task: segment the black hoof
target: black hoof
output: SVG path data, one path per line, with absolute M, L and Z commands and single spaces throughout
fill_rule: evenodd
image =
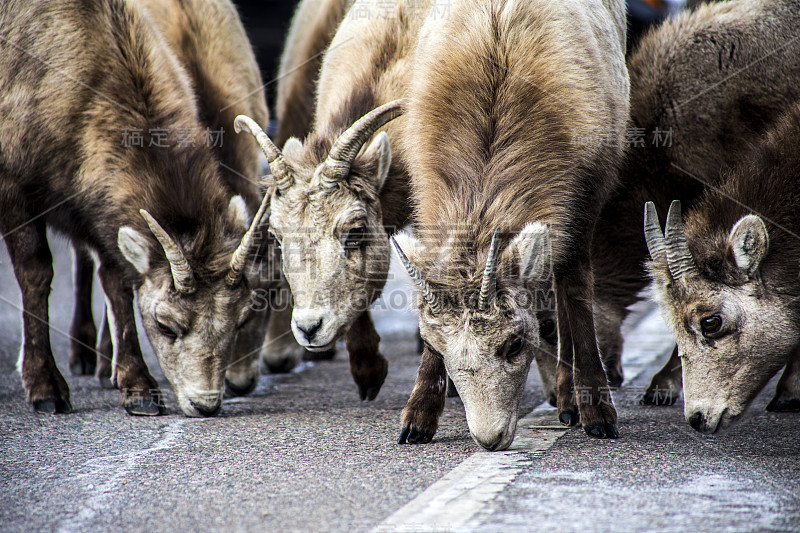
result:
M 579 415 L 577 412 L 569 411 L 565 411 L 559 414 L 559 419 L 561 423 L 568 426 L 572 426 L 576 425 L 579 421 Z
M 89 363 L 79 362 L 77 363 L 72 363 L 70 366 L 70 370 L 71 374 L 76 376 L 87 375 L 93 375 L 96 369 L 96 365 Z
M 116 388 L 109 377 L 98 377 L 98 380 L 100 385 L 102 389 L 104 389 L 108 390 Z
M 48 414 L 55 414 L 59 413 L 66 414 L 72 413 L 73 409 L 69 400 L 53 399 L 46 399 L 44 400 L 34 401 L 32 404 L 35 411 L 39 413 Z
M 767 411 L 776 412 L 800 412 L 800 399 L 782 400 L 777 398 L 773 398 L 766 408 Z
M 225 384 L 226 394 L 230 396 L 237 397 L 244 396 L 250 394 L 256 387 L 258 383 L 258 379 L 253 379 L 246 385 L 242 387 L 237 386 L 225 379 Z
M 618 389 L 622 385 L 624 381 L 624 377 L 620 373 L 616 371 L 611 371 L 613 372 L 607 373 L 607 380 L 610 387 L 614 389 Z
M 422 444 L 429 443 L 433 437 L 433 433 L 424 431 L 420 431 L 412 427 L 404 427 L 398 440 L 398 444 Z
M 296 364 L 291 358 L 287 358 L 280 362 L 269 362 L 265 361 L 264 365 L 269 373 L 274 374 L 284 374 L 289 373 L 295 368 Z
M 611 424 L 598 423 L 588 426 L 584 426 L 585 433 L 592 437 L 603 439 L 606 438 L 610 438 L 614 439 L 618 438 L 619 434 L 616 424 L 610 423 Z
M 380 385 L 375 386 L 367 387 L 358 386 L 359 394 L 361 401 L 371 401 L 375 399 L 379 393 L 382 385 L 382 381 Z
M 305 361 L 327 361 L 331 360 L 335 357 L 336 353 L 335 349 L 328 350 L 319 352 L 313 352 L 305 350 L 302 358 Z
M 128 402 L 124 405 L 125 409 L 129 415 L 136 416 L 156 416 L 165 414 L 166 410 L 164 406 L 151 401 L 134 400 Z

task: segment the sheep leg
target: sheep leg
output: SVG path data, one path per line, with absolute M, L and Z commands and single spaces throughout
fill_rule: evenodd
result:
M 58 369 L 53 356 L 50 342 L 48 301 L 53 277 L 52 257 L 46 237 L 46 227 L 43 219 L 32 220 L 26 211 L 15 217 L 9 215 L 3 222 L 3 234 L 16 277 L 22 293 L 23 343 L 19 367 L 29 402 L 37 412 L 50 413 L 68 413 L 72 411 L 68 385 Z
M 443 359 L 426 348 L 422 352 L 422 357 L 414 388 L 401 416 L 401 434 L 398 441 L 399 444 L 420 444 L 430 442 L 438 427 L 438 422 L 444 408 L 447 375 Z
M 374 400 L 378 394 L 388 372 L 388 362 L 384 356 L 378 352 L 379 348 L 380 337 L 374 327 L 369 311 L 364 311 L 356 320 L 346 334 L 346 345 L 349 355 L 351 374 L 358 387 L 360 398 L 364 400 Z
M 793 360 L 788 363 L 781 377 L 777 386 L 775 395 L 767 407 L 767 411 L 782 412 L 800 412 L 800 353 L 796 353 Z
M 682 389 L 682 368 L 681 361 L 678 354 L 678 348 L 676 344 L 669 359 L 662 369 L 657 372 L 653 377 L 644 395 L 639 401 L 640 405 L 645 405 L 666 406 L 673 405 L 677 400 Z
M 108 316 L 113 348 L 113 360 L 111 382 L 121 390 L 122 404 L 129 414 L 148 416 L 163 414 L 164 408 L 161 393 L 157 382 L 150 374 L 143 359 L 137 335 L 134 310 L 134 296 L 132 287 L 124 281 L 120 273 L 101 265 L 98 272 L 101 284 L 106 295 L 107 305 L 106 312 Z
M 97 362 L 97 357 L 95 346 L 97 339 L 97 331 L 94 321 L 92 310 L 92 290 L 94 271 L 94 264 L 91 257 L 86 249 L 78 245 L 73 245 L 73 262 L 74 304 L 72 322 L 70 328 L 70 352 L 69 365 L 72 375 L 91 375 L 95 373 Z
M 107 389 L 115 388 L 111 382 L 113 355 L 113 344 L 109 324 L 107 308 L 103 314 L 103 319 L 100 338 L 98 342 L 97 349 L 98 362 L 97 365 L 96 376 L 102 388 Z
M 560 420 L 566 424 L 575 424 L 580 420 L 586 433 L 590 436 L 601 438 L 616 438 L 618 434 L 616 413 L 598 348 L 593 316 L 593 278 L 588 257 L 584 257 L 576 263 L 574 267 L 556 276 L 556 287 L 559 339 L 560 345 L 557 373 L 557 402 Z M 570 384 L 574 384 L 574 395 L 571 389 Z

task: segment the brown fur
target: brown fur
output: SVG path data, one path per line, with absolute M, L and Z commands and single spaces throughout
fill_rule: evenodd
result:
M 144 208 L 183 246 L 201 290 L 225 277 L 231 253 L 241 238 L 240 228 L 230 225 L 226 215 L 230 192 L 220 175 L 217 160 L 202 138 L 206 124 L 202 120 L 204 108 L 198 106 L 193 81 L 141 5 L 117 0 L 105 2 L 86 0 L 78 4 L 63 1 L 43 3 L 6 2 L 0 10 L 0 115 L 7 117 L 0 132 L 0 197 L 3 207 L 2 229 L 15 264 L 24 247 L 47 248 L 42 238 L 26 242 L 11 231 L 48 207 L 47 217 L 33 220 L 29 228 L 43 228 L 45 223 L 97 252 L 101 262 L 100 278 L 109 301 L 117 307 L 117 386 L 123 390 L 123 401 L 131 411 L 131 391 L 144 390 L 145 399 L 157 385 L 145 368 L 134 330 L 126 330 L 132 322 L 132 287 L 140 284 L 140 277 L 117 248 L 118 228 L 128 225 L 144 235 L 151 235 L 138 210 Z M 22 374 L 31 402 L 68 402 L 68 391 L 33 385 L 58 378 L 26 370 L 27 361 L 53 360 L 48 347 L 26 350 Z M 168 129 L 170 148 L 148 148 L 150 129 Z M 142 130 L 145 147 L 121 147 L 124 133 L 137 127 Z M 165 271 L 168 265 L 158 245 L 151 242 L 151 269 Z M 180 129 L 190 132 L 195 146 L 175 146 Z M 264 106 L 253 102 L 247 110 L 266 119 Z M 43 335 L 25 327 L 26 347 L 32 338 Z M 59 374 L 54 364 L 49 363 L 51 376 Z M 47 293 L 39 293 L 29 299 L 40 301 Z M 19 274 L 20 284 L 27 291 L 25 277 Z
M 278 77 L 276 112 L 278 123 L 278 130 L 275 141 L 280 148 L 289 137 L 304 138 L 308 133 L 313 120 L 316 87 L 323 56 L 353 0 L 319 0 L 300 2 L 294 15 L 281 59 Z
M 622 155 L 622 133 L 627 116 L 627 76 L 622 59 L 624 51 L 624 11 L 620 5 L 588 7 L 573 3 L 497 2 L 453 6 L 445 23 L 425 34 L 414 75 L 404 130 L 404 151 L 409 155 L 417 234 L 431 253 L 412 257 L 431 286 L 449 291 L 455 300 L 477 290 L 494 230 L 501 228 L 504 244 L 533 220 L 547 225 L 552 239 L 552 258 L 557 290 L 562 363 L 558 407 L 573 423 L 578 418 L 572 393 L 572 357 L 574 341 L 576 386 L 588 386 L 592 391 L 592 407 L 582 402 L 579 411 L 588 433 L 616 436 L 616 415 L 609 401 L 600 406 L 599 389 L 606 385 L 597 354 L 590 309 L 592 294 L 588 252 L 594 225 L 601 207 L 616 183 L 617 167 Z M 497 282 L 500 289 L 520 276 L 512 266 L 501 264 Z M 451 234 L 456 224 L 461 233 L 450 254 L 440 254 L 441 241 Z M 587 135 L 598 137 L 611 132 L 612 142 L 578 145 L 574 139 Z M 596 22 L 601 38 L 587 38 Z
M 621 343 L 620 324 L 648 281 L 642 265 L 647 253 L 642 231 L 642 211 L 645 201 L 654 201 L 663 221 L 670 200 L 680 199 L 685 209 L 690 208 L 708 184 L 716 182 L 719 169 L 739 157 L 750 141 L 800 95 L 800 90 L 795 82 L 800 74 L 797 58 L 800 50 L 796 29 L 800 23 L 800 5 L 795 1 L 762 2 L 740 0 L 699 7 L 694 13 L 684 13 L 647 33 L 628 61 L 631 83 L 631 128 L 643 128 L 647 136 L 644 146 L 629 148 L 622 171 L 619 189 L 603 210 L 597 226 L 593 248 L 593 266 L 596 280 L 595 297 L 602 314 L 597 315 L 598 330 L 609 332 L 599 339 L 607 368 L 620 368 Z M 672 131 L 673 147 L 654 146 L 650 138 L 656 128 Z M 671 384 L 666 381 L 658 381 L 662 390 Z

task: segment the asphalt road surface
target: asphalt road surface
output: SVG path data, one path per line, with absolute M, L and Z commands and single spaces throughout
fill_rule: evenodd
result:
M 376 310 L 383 351 L 390 363 L 389 377 L 376 401 L 359 402 L 342 347 L 335 361 L 306 364 L 288 376 L 263 376 L 256 391 L 246 398 L 225 401 L 221 415 L 212 419 L 188 419 L 179 412 L 172 396 L 167 394 L 168 415 L 154 418 L 130 418 L 119 405 L 118 392 L 102 390 L 92 377 L 71 377 L 67 368 L 69 323 L 72 308 L 69 249 L 61 239 L 51 238 L 57 272 L 51 302 L 51 335 L 56 359 L 72 390 L 73 415 L 38 415 L 27 405 L 16 366 L 20 337 L 20 296 L 3 246 L 0 260 L 0 531 L 487 531 L 800 531 L 800 415 L 765 412 L 775 382 L 758 398 L 745 420 L 724 434 L 709 437 L 698 434 L 683 420 L 682 407 L 639 408 L 637 397 L 670 348 L 670 339 L 656 313 L 645 305 L 629 324 L 624 359 L 629 380 L 615 399 L 620 415 L 621 437 L 615 441 L 590 440 L 580 429 L 564 429 L 554 422 L 552 410 L 543 407 L 536 371 L 532 371 L 523 401 L 523 418 L 512 451 L 485 453 L 470 439 L 459 399 L 448 399 L 440 429 L 431 445 L 397 445 L 400 412 L 410 393 L 419 359 L 414 338 L 415 316 L 405 309 Z M 399 273 L 388 289 L 401 302 L 410 292 Z M 170 390 L 149 350 L 146 361 L 165 390 Z M 97 317 L 102 309 L 101 297 L 95 294 Z

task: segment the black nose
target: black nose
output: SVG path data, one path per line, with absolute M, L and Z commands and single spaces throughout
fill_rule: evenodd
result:
M 216 416 L 219 412 L 221 408 L 221 402 L 217 401 L 213 406 L 208 407 L 200 405 L 190 400 L 190 404 L 199 412 L 201 416 L 206 417 L 211 417 Z
M 316 323 L 309 325 L 303 325 L 296 323 L 297 329 L 301 331 L 305 336 L 306 340 L 311 341 L 315 335 L 317 331 L 321 328 L 322 323 L 322 319 L 319 319 Z
M 702 426 L 704 425 L 704 417 L 700 412 L 696 412 L 691 415 L 689 422 L 690 424 L 695 430 L 700 431 Z

